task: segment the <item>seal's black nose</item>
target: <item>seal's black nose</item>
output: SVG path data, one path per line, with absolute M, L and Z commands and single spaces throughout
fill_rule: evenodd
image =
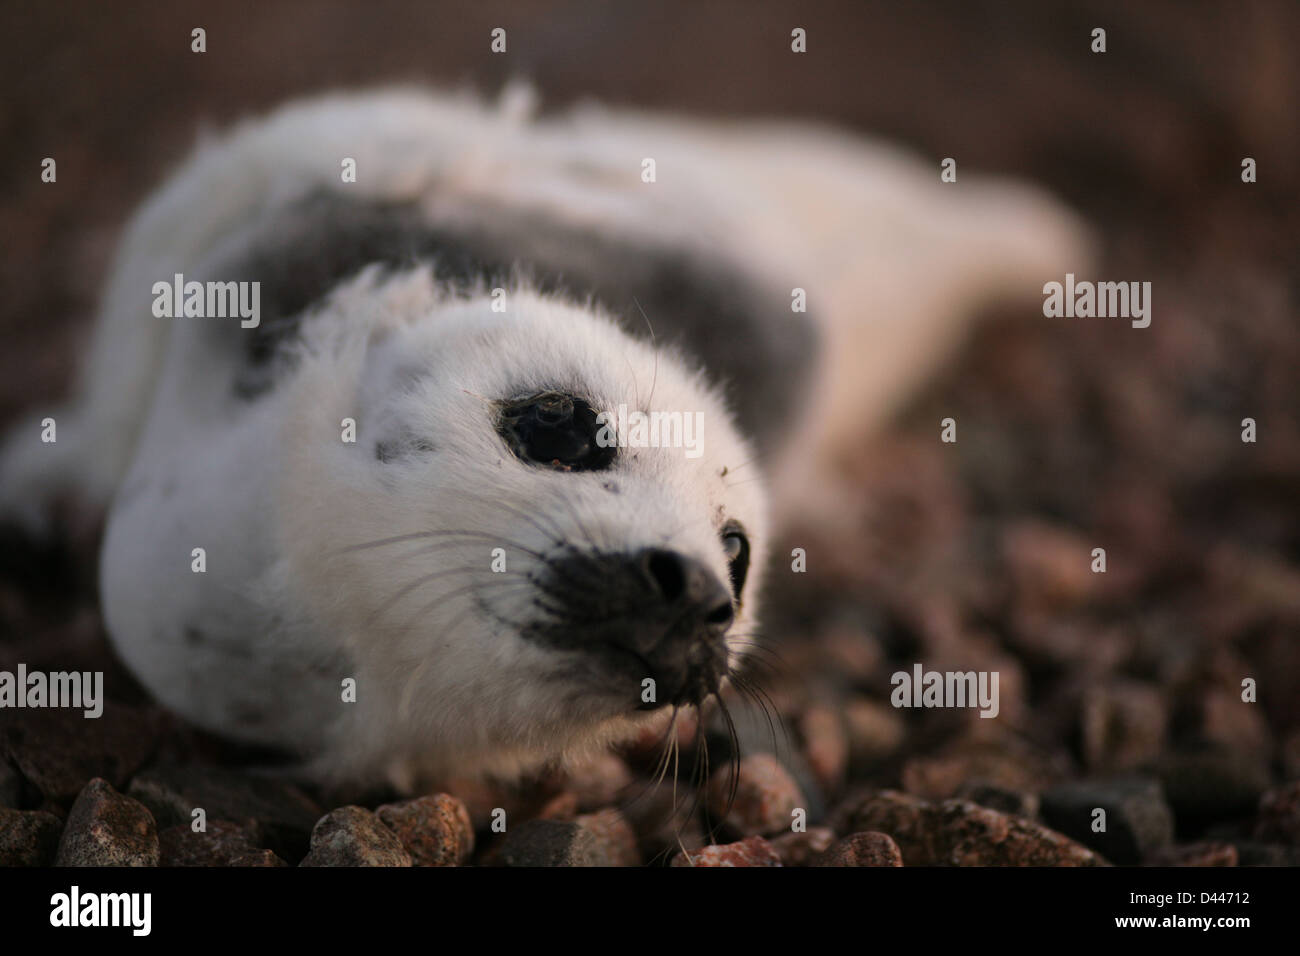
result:
M 702 625 L 724 631 L 730 626 L 734 616 L 731 595 L 716 577 L 699 562 L 672 551 L 657 549 L 648 549 L 637 556 L 637 560 L 653 583 L 663 601 L 670 607 L 681 607 L 683 613 L 699 619 Z
M 634 622 L 613 632 L 615 641 L 636 650 L 650 666 L 657 684 L 656 700 L 643 705 L 648 709 L 666 704 L 696 703 L 717 690 L 726 665 L 725 633 L 735 619 L 730 591 L 702 562 L 675 551 L 649 548 L 632 556 L 630 563 L 649 585 L 649 609 L 644 622 Z M 645 646 L 648 637 L 654 642 Z
M 643 710 L 671 704 L 697 703 L 718 690 L 727 665 L 727 648 L 724 637 L 734 620 L 733 598 L 727 586 L 701 561 L 673 550 L 651 548 L 619 556 L 574 556 L 551 563 L 552 575 L 544 590 L 555 618 L 544 631 L 547 641 L 569 648 L 582 649 L 615 663 L 629 690 L 637 692 Z M 640 692 L 645 677 L 655 681 L 654 700 L 647 700 Z

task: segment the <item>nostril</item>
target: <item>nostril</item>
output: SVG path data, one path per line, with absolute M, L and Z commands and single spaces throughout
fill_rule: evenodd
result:
M 733 607 L 729 599 L 727 602 L 720 604 L 705 617 L 705 622 L 710 625 L 714 626 L 725 627 L 729 626 L 732 622 L 734 615 Z
M 684 594 L 686 584 L 686 574 L 681 557 L 671 551 L 653 550 L 646 555 L 645 567 L 660 593 L 667 602 L 674 602 Z

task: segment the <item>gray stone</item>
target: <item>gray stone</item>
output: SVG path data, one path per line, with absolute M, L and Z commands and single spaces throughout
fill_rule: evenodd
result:
M 24 811 L 0 807 L 0 867 L 49 866 L 54 862 L 63 825 L 59 818 L 50 813 L 42 811 Z
M 287 781 L 220 768 L 203 766 L 163 765 L 138 773 L 132 781 L 128 793 L 149 808 L 161 827 L 192 824 L 194 808 L 203 808 L 208 820 L 226 820 L 237 823 L 256 821 L 264 845 L 286 860 L 297 861 L 306 853 L 313 829 L 324 811 L 300 789 Z
M 412 860 L 396 835 L 383 824 L 375 814 L 361 807 L 345 806 L 334 810 L 322 817 L 312 831 L 310 852 L 300 865 L 306 867 L 322 866 L 371 867 L 391 866 L 404 867 L 412 866 Z
M 1270 784 L 1270 778 L 1266 767 L 1252 755 L 1220 746 L 1208 746 L 1192 750 L 1183 750 L 1165 755 L 1151 765 L 1151 770 L 1161 780 L 1167 801 L 1181 827 L 1190 832 L 1221 821 L 1253 816 L 1261 796 Z
M 1145 857 L 1170 843 L 1174 833 L 1173 818 L 1158 780 L 1138 777 L 1124 777 L 1098 781 L 1091 780 L 1059 785 L 1042 794 L 1041 809 L 1043 819 L 1048 825 L 1096 850 L 1117 864 L 1137 864 Z M 1099 808 L 1105 811 L 1105 831 L 1094 832 L 1094 813 Z
M 564 822 L 552 820 L 533 820 L 509 829 L 501 851 L 500 861 L 511 867 L 564 867 L 607 866 L 614 865 L 595 832 L 577 822 Z
M 56 866 L 157 866 L 160 858 L 160 846 L 154 818 L 145 806 L 128 796 L 120 794 L 105 780 L 97 777 L 86 784 L 71 809 L 57 851 Z
M 116 787 L 124 787 L 131 776 L 156 750 L 161 733 L 161 723 L 156 712 L 137 708 L 110 701 L 99 718 L 87 719 L 80 710 L 53 709 L 35 710 L 0 710 L 0 760 L 7 756 L 30 784 L 52 803 L 65 806 L 72 802 L 91 778 L 103 778 Z
M 0 808 L 19 808 L 22 804 L 23 779 L 20 773 L 6 760 L 0 757 Z
M 162 866 L 262 867 L 289 865 L 271 851 L 259 847 L 259 837 L 256 827 L 221 820 L 207 821 L 205 831 L 195 832 L 190 825 L 177 825 L 162 830 L 159 835 Z

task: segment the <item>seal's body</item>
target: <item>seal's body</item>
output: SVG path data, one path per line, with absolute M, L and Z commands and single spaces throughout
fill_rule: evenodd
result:
M 19 428 L 0 462 L 0 505 L 36 531 L 50 497 L 67 488 L 109 508 L 100 575 L 106 625 L 122 658 L 161 701 L 209 730 L 301 754 L 311 775 L 337 779 L 510 772 L 631 733 L 657 708 L 699 704 L 727 681 L 753 635 L 770 522 L 798 503 L 835 502 L 822 473 L 837 444 L 867 428 L 958 339 L 959 320 L 991 295 L 1032 293 L 1078 260 L 1078 227 L 1051 202 L 1014 185 L 941 183 L 937 172 L 880 146 L 808 125 L 705 123 L 589 109 L 535 121 L 516 92 L 495 110 L 465 99 L 392 91 L 296 104 L 201 149 L 130 225 L 103 306 L 80 397 L 58 420 L 58 442 L 41 445 L 37 427 Z M 155 288 L 186 283 L 257 283 L 257 317 L 158 317 Z M 619 407 L 701 424 L 697 449 L 632 440 Z

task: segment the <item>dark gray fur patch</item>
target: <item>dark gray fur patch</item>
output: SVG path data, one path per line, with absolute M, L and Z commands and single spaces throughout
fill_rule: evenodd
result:
M 436 450 L 434 445 L 429 440 L 407 434 L 403 434 L 375 442 L 375 458 L 382 463 L 430 455 Z
M 396 270 L 426 263 L 438 280 L 463 293 L 477 286 L 496 287 L 524 277 L 539 291 L 598 303 L 631 335 L 663 345 L 675 346 L 700 364 L 725 393 L 744 431 L 764 447 L 783 432 L 802 400 L 816 358 L 816 332 L 807 315 L 790 311 L 789 289 L 776 288 L 717 251 L 663 246 L 646 238 L 586 229 L 515 209 L 488 206 L 473 226 L 431 224 L 413 206 L 364 201 L 321 191 L 275 215 L 266 238 L 220 274 L 222 278 L 261 282 L 261 314 L 258 328 L 243 330 L 245 358 L 234 388 L 241 398 L 251 399 L 275 386 L 280 347 L 296 338 L 303 314 L 344 280 L 375 263 Z
M 297 338 L 303 314 L 340 284 L 374 263 L 396 271 L 423 264 L 429 266 L 438 280 L 468 290 L 477 279 L 499 285 L 508 281 L 511 272 L 505 264 L 478 259 L 452 236 L 425 223 L 414 206 L 363 201 L 319 191 L 278 213 L 264 237 L 235 262 L 218 270 L 223 278 L 260 282 L 260 320 L 257 328 L 241 329 L 244 360 L 234 388 L 240 398 L 251 399 L 273 388 L 280 372 L 275 366 L 284 346 Z

